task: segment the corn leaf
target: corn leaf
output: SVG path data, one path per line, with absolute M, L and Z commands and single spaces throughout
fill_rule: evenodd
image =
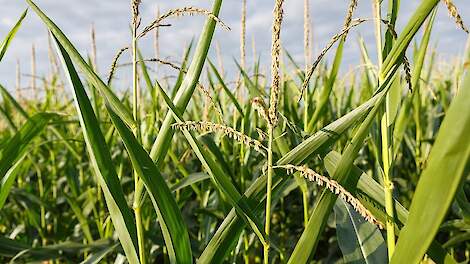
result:
M 126 200 L 112 161 L 107 144 L 103 135 L 89 99 L 85 91 L 78 75 L 66 50 L 56 38 L 54 38 L 57 49 L 63 65 L 64 70 L 67 74 L 74 97 L 76 109 L 78 113 L 81 127 L 86 144 L 88 153 L 94 172 L 97 177 L 105 198 L 108 209 L 116 231 L 129 263 L 139 263 L 138 253 L 136 248 L 137 242 L 137 233 L 134 218 Z
M 166 246 L 170 256 L 171 263 L 192 263 L 192 256 L 188 232 L 182 216 L 174 197 L 164 179 L 148 154 L 139 143 L 130 130 L 116 114 L 108 106 L 108 111 L 111 117 L 113 123 L 119 133 L 131 160 L 133 167 L 138 175 L 143 181 L 156 211 L 165 241 Z
M 468 98 L 470 98 L 470 75 L 468 72 L 465 81 L 452 102 L 440 127 L 439 132 L 427 161 L 427 166 L 423 172 L 416 188 L 410 208 L 410 213 L 404 228 L 400 233 L 396 250 L 390 263 L 418 263 L 423 256 L 433 240 L 451 204 L 462 179 L 469 175 L 470 144 L 461 144 L 467 140 L 470 133 L 470 113 L 468 109 Z
M 27 10 L 25 10 L 22 14 L 19 19 L 14 26 L 7 35 L 0 45 L 0 60 L 1 62 L 12 40 L 16 34 L 20 27 L 22 22 L 26 16 L 27 14 Z

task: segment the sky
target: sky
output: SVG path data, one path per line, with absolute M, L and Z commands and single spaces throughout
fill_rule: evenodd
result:
M 58 25 L 83 56 L 90 54 L 91 44 L 90 29 L 93 24 L 96 29 L 98 70 L 101 76 L 105 79 L 112 60 L 117 51 L 130 43 L 130 5 L 128 0 L 35 0 L 36 4 Z M 37 57 L 37 71 L 40 76 L 49 72 L 47 30 L 35 13 L 30 10 L 11 46 L 0 65 L 0 83 L 12 90 L 15 85 L 17 60 L 19 61 L 22 87 L 30 85 L 31 46 L 35 44 Z M 269 65 L 273 0 L 247 0 L 247 62 L 249 66 L 253 59 L 253 49 L 266 69 Z M 328 43 L 329 39 L 341 29 L 349 0 L 310 0 L 310 13 L 313 30 L 312 56 L 316 57 L 321 49 Z M 216 62 L 215 46 L 219 46 L 225 70 L 229 75 L 234 66 L 234 58 L 239 59 L 241 0 L 224 0 L 219 17 L 232 29 L 228 32 L 220 27 L 216 30 L 213 44 L 209 57 Z M 196 39 L 201 31 L 205 18 L 200 15 L 167 20 L 173 26 L 160 29 L 160 57 L 173 62 L 179 62 L 185 48 L 192 39 Z M 438 51 L 442 60 L 451 60 L 462 55 L 468 36 L 456 26 L 452 18 L 448 16 L 445 6 L 440 2 L 439 9 L 431 39 L 432 44 Z M 283 47 L 302 65 L 304 60 L 303 43 L 303 0 L 285 0 L 283 29 L 281 35 Z M 358 40 L 361 35 L 364 39 L 371 55 L 376 52 L 372 22 L 365 22 L 350 32 L 344 54 L 343 72 L 360 63 Z M 187 6 L 194 6 L 209 9 L 214 0 L 143 0 L 141 8 L 142 26 L 148 25 L 155 17 L 157 8 L 163 13 L 172 8 Z M 27 5 L 23 0 L 0 0 L 0 38 L 3 39 Z M 402 0 L 397 25 L 399 33 L 421 0 Z M 145 58 L 154 58 L 153 34 L 140 39 L 139 45 Z M 371 1 L 360 1 L 354 17 L 372 18 Z M 454 0 L 464 21 L 470 21 L 470 5 L 467 0 Z M 121 68 L 116 75 L 121 81 L 116 83 L 124 89 L 129 85 L 129 77 L 130 68 Z M 124 55 L 121 62 L 129 62 L 130 58 Z M 331 59 L 331 55 L 325 59 Z

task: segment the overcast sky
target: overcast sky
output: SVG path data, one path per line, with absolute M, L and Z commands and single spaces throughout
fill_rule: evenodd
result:
M 98 62 L 101 75 L 106 75 L 113 57 L 120 48 L 129 44 L 130 40 L 129 26 L 130 16 L 130 5 L 128 0 L 36 0 L 37 5 L 58 25 L 84 56 L 90 52 L 90 27 L 94 23 L 97 34 Z M 30 56 L 32 43 L 36 45 L 38 72 L 42 74 L 48 73 L 47 42 L 46 29 L 34 12 L 29 13 L 0 66 L 0 83 L 7 85 L 10 89 L 14 87 L 16 61 L 19 60 L 22 73 L 26 74 L 30 72 Z M 273 0 L 247 0 L 247 54 L 249 63 L 252 57 L 252 43 L 254 40 L 256 52 L 267 67 L 271 37 L 270 28 L 272 17 Z M 349 0 L 311 0 L 311 8 L 310 12 L 313 26 L 313 57 L 321 50 L 332 36 L 340 30 Z M 169 20 L 173 27 L 164 28 L 160 31 L 161 39 L 160 43 L 161 57 L 174 61 L 179 61 L 183 50 L 192 38 L 196 38 L 201 30 L 204 20 L 200 15 Z M 227 32 L 219 28 L 215 34 L 215 39 L 220 47 L 226 69 L 233 69 L 233 58 L 239 58 L 239 45 L 241 0 L 224 0 L 220 17 L 232 30 Z M 462 54 L 467 37 L 465 33 L 457 28 L 441 2 L 432 37 L 432 43 L 436 46 L 442 57 L 448 60 Z M 282 33 L 283 46 L 297 59 L 299 63 L 303 63 L 303 0 L 286 0 L 285 5 L 285 17 Z M 357 36 L 363 36 L 371 54 L 375 54 L 375 49 L 371 22 L 367 22 L 350 33 L 344 54 L 345 62 L 343 69 L 359 63 Z M 162 12 L 172 8 L 190 5 L 209 9 L 213 1 L 205 0 L 144 0 L 141 9 L 144 27 L 154 18 L 158 6 Z M 0 0 L 0 38 L 3 39 L 27 5 L 22 0 Z M 398 19 L 398 28 L 402 27 L 420 2 L 419 0 L 401 1 L 400 17 Z M 360 1 L 355 17 L 371 18 L 371 0 Z M 153 40 L 151 36 L 141 39 L 140 46 L 146 58 L 154 57 L 153 48 Z M 464 20 L 470 23 L 470 5 L 467 0 L 454 0 Z M 121 69 L 118 74 L 122 81 L 119 86 L 126 87 L 128 83 L 125 72 L 131 69 Z M 28 77 L 22 76 L 22 86 L 28 86 L 30 81 Z M 215 60 L 214 44 L 210 56 Z M 129 61 L 129 57 L 124 57 L 122 62 Z

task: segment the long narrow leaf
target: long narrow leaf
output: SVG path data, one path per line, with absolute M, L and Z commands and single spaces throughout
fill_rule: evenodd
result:
M 470 169 L 470 144 L 461 144 L 467 141 L 470 134 L 470 111 L 468 111 L 468 98 L 470 98 L 470 74 L 467 73 L 466 79 L 453 101 L 440 127 L 439 132 L 428 159 L 426 168 L 420 177 L 410 208 L 410 215 L 399 237 L 396 250 L 390 263 L 418 263 L 433 240 L 450 206 L 462 178 L 468 176 Z
M 91 163 L 103 192 L 110 215 L 122 246 L 129 262 L 133 264 L 139 263 L 138 254 L 136 249 L 137 241 L 137 235 L 134 217 L 127 203 L 112 161 L 105 139 L 99 126 L 99 123 L 93 111 L 92 106 L 69 56 L 63 46 L 55 39 L 59 56 L 61 58 L 64 70 L 67 74 L 74 97 L 75 103 Z
M 182 216 L 177 204 L 169 188 L 164 179 L 148 154 L 139 143 L 130 130 L 123 122 L 113 111 L 112 109 L 108 108 L 111 119 L 114 125 L 119 133 L 131 160 L 133 167 L 139 176 L 144 182 L 157 214 L 162 231 L 165 240 L 165 244 L 169 252 L 171 263 L 192 263 L 192 256 L 188 232 Z
M 26 16 L 27 14 L 27 10 L 25 10 L 22 14 L 19 19 L 14 26 L 7 35 L 0 45 L 0 60 L 1 62 L 12 40 L 16 34 L 20 27 L 22 22 Z

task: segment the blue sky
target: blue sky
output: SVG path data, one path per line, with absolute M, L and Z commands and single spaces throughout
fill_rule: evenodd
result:
M 84 56 L 90 52 L 90 27 L 94 23 L 97 33 L 98 62 L 101 75 L 105 76 L 115 53 L 130 42 L 129 25 L 130 18 L 129 1 L 125 0 L 35 0 L 39 7 L 56 22 Z M 10 89 L 14 87 L 16 61 L 19 60 L 22 73 L 26 74 L 30 73 L 30 62 L 31 44 L 35 44 L 37 51 L 38 74 L 48 73 L 47 44 L 46 29 L 37 16 L 30 12 L 6 56 L 0 64 L 0 83 L 7 85 Z M 248 63 L 252 58 L 252 41 L 257 52 L 267 68 L 271 37 L 270 30 L 273 0 L 247 0 L 247 49 Z M 340 30 L 349 1 L 345 0 L 311 0 L 311 16 L 313 27 L 313 57 L 317 54 L 334 34 Z M 160 56 L 171 61 L 179 61 L 184 48 L 201 30 L 204 20 L 201 16 L 171 19 L 172 27 L 163 28 L 160 33 Z M 443 60 L 451 60 L 462 54 L 468 36 L 456 27 L 452 19 L 447 15 L 447 11 L 441 2 L 432 37 L 432 42 L 440 53 Z M 233 58 L 239 58 L 239 24 L 241 5 L 241 0 L 224 0 L 220 18 L 233 29 L 227 32 L 219 28 L 215 34 L 215 41 L 221 49 L 226 69 L 233 69 Z M 282 33 L 283 46 L 301 63 L 303 62 L 303 0 L 287 0 L 285 4 L 285 18 Z M 365 40 L 372 55 L 375 50 L 371 22 L 367 22 L 350 33 L 344 54 L 345 61 L 342 71 L 360 63 L 357 38 L 361 35 Z M 171 8 L 193 5 L 209 9 L 213 1 L 205 0 L 144 0 L 141 9 L 144 27 L 154 18 L 158 6 L 162 13 Z M 26 2 L 19 0 L 0 0 L 0 35 L 2 39 L 26 7 Z M 419 0 L 401 1 L 400 16 L 398 20 L 398 28 L 402 27 L 420 2 Z M 371 18 L 371 0 L 360 1 L 355 17 Z M 146 58 L 154 57 L 153 48 L 153 38 L 149 36 L 141 40 L 140 46 Z M 454 0 L 464 20 L 470 23 L 470 5 L 467 0 Z M 128 84 L 127 72 L 131 69 L 123 68 L 116 74 L 123 80 L 117 84 L 125 88 Z M 28 77 L 22 76 L 22 86 L 28 86 L 30 81 Z M 210 56 L 215 60 L 214 45 Z M 122 62 L 130 61 L 128 57 L 124 57 Z

